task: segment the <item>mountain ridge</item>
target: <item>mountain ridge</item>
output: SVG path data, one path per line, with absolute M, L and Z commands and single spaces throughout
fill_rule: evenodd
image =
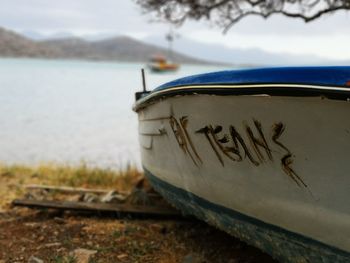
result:
M 140 62 L 145 62 L 149 60 L 150 56 L 157 54 L 167 54 L 167 49 L 162 47 L 142 42 L 126 36 L 119 36 L 107 39 L 95 41 L 89 41 L 76 37 L 65 38 L 61 39 L 41 40 L 33 40 L 15 32 L 0 27 L 0 56 L 5 57 L 17 57 L 40 58 L 65 59 L 101 60 L 105 61 Z M 182 54 L 179 52 L 172 52 L 173 58 L 177 63 L 200 64 L 214 64 L 215 62 L 206 61 L 201 59 Z
M 77 37 L 70 33 L 64 32 L 46 37 L 34 31 L 20 34 L 0 27 L 0 56 L 7 57 L 27 57 L 61 59 L 96 60 L 130 62 L 147 62 L 152 55 L 159 54 L 168 54 L 167 43 L 163 37 L 159 36 L 150 36 L 137 40 L 128 36 L 98 35 L 81 37 Z M 182 64 L 210 64 L 241 67 L 264 66 L 304 66 L 327 65 L 350 65 L 350 60 L 334 60 L 308 54 L 302 55 L 287 53 L 270 52 L 257 48 L 233 48 L 225 46 L 221 44 L 212 44 L 204 43 L 184 37 L 180 37 L 175 41 L 173 56 L 173 60 Z

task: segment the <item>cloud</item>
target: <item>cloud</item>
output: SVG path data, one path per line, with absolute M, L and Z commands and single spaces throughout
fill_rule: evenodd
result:
M 142 38 L 150 35 L 165 34 L 169 29 L 169 25 L 157 23 L 149 23 L 151 17 L 147 15 L 142 15 L 140 10 L 132 0 L 62 0 L 58 1 L 40 0 L 0 0 L 0 25 L 18 31 L 35 31 L 46 34 L 53 34 L 57 32 L 65 32 L 78 35 L 95 34 L 103 34 L 107 35 L 118 34 L 125 34 Z M 348 36 L 350 36 L 350 14 L 345 12 L 341 12 L 320 19 L 312 23 L 306 24 L 300 20 L 287 18 L 277 15 L 267 20 L 256 17 L 246 18 L 232 28 L 227 35 L 223 36 L 220 29 L 216 27 L 209 27 L 208 23 L 190 21 L 177 30 L 181 34 L 203 42 L 208 42 L 212 41 L 234 47 L 244 47 L 259 48 L 272 52 L 285 52 L 299 54 L 305 54 L 309 53 L 330 58 L 350 58 L 350 40 Z
M 54 31 L 67 31 L 72 32 L 88 30 L 92 31 L 111 30 L 122 32 L 134 31 L 152 31 L 166 26 L 162 25 L 150 25 L 147 21 L 149 18 L 141 16 L 140 12 L 132 1 L 108 0 L 62 0 L 58 1 L 30 0 L 0 0 L 1 7 L 0 12 L 0 25 L 6 27 L 18 30 Z
M 204 30 L 198 31 L 192 34 L 189 38 L 210 44 L 223 44 L 228 47 L 245 49 L 252 48 L 258 48 L 269 52 L 278 53 L 288 53 L 298 55 L 315 55 L 330 59 L 350 59 L 350 35 L 339 34 L 335 34 L 331 36 L 325 35 L 314 35 L 309 36 L 299 35 L 252 35 L 232 33 L 231 35 L 224 36 L 220 33 Z
M 265 20 L 259 17 L 247 17 L 234 26 L 228 34 L 235 33 L 243 35 L 270 35 L 307 36 L 313 35 L 311 36 L 342 34 L 350 34 L 350 13 L 344 11 L 323 17 L 310 23 L 306 23 L 300 19 L 294 19 L 285 17 L 281 15 L 276 15 Z

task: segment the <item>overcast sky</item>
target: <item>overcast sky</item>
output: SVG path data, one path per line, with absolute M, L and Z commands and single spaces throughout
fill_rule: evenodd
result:
M 151 17 L 147 15 L 142 15 L 139 9 L 132 0 L 61 0 L 57 1 L 47 0 L 0 0 L 0 26 L 21 32 L 26 31 L 31 31 L 47 35 L 63 32 L 71 33 L 77 35 L 97 35 L 126 34 L 138 38 L 142 38 L 152 35 L 164 35 L 169 29 L 168 25 L 156 23 L 149 23 Z M 314 23 L 306 24 L 301 21 L 277 16 L 267 20 L 254 17 L 245 19 L 235 26 L 224 36 L 221 29 L 213 27 L 204 22 L 190 22 L 178 29 L 179 35 L 208 43 L 217 43 L 236 48 L 259 48 L 272 52 L 285 52 L 299 54 L 312 54 L 331 59 L 350 59 L 350 13 L 344 12 L 322 18 Z

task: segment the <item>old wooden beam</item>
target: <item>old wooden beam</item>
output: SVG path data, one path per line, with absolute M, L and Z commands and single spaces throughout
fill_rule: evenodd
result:
M 25 188 L 29 190 L 42 190 L 55 191 L 64 193 L 77 194 L 83 194 L 87 193 L 100 194 L 106 194 L 113 190 L 94 189 L 82 188 L 81 188 L 62 186 L 40 185 L 34 184 L 29 184 L 31 185 L 26 185 Z M 129 194 L 129 192 L 123 191 L 115 191 L 121 194 Z
M 120 216 L 127 215 L 132 215 L 144 217 L 158 217 L 177 218 L 182 217 L 181 213 L 175 209 L 163 207 L 122 204 L 95 203 L 64 201 L 33 200 L 23 199 L 16 199 L 11 203 L 15 206 L 22 206 L 32 208 L 47 208 L 63 210 L 80 211 L 99 213 L 105 212 L 109 213 L 113 213 Z

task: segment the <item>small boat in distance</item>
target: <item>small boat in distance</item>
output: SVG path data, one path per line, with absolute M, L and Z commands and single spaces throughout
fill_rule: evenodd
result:
M 138 115 L 139 126 L 138 130 L 143 169 L 152 186 L 171 203 L 186 214 L 190 214 L 268 253 L 281 262 L 288 263 L 341 263 L 350 262 L 350 67 L 287 67 L 224 71 L 186 77 L 165 84 L 150 92 L 138 92 L 134 109 Z
M 167 54 L 168 60 L 165 56 L 161 55 L 156 55 L 152 57 L 149 64 L 148 63 L 148 68 L 153 72 L 160 72 L 158 73 L 165 72 L 171 72 L 176 71 L 180 68 L 179 64 L 172 62 L 174 56 L 173 55 L 173 45 L 174 39 L 179 36 L 172 31 L 171 27 L 169 33 L 165 35 L 166 40 L 168 43 L 168 50 Z
M 164 56 L 158 55 L 154 56 L 153 56 L 147 66 L 153 72 L 164 72 L 175 71 L 179 69 L 179 64 L 173 63 L 167 60 Z

